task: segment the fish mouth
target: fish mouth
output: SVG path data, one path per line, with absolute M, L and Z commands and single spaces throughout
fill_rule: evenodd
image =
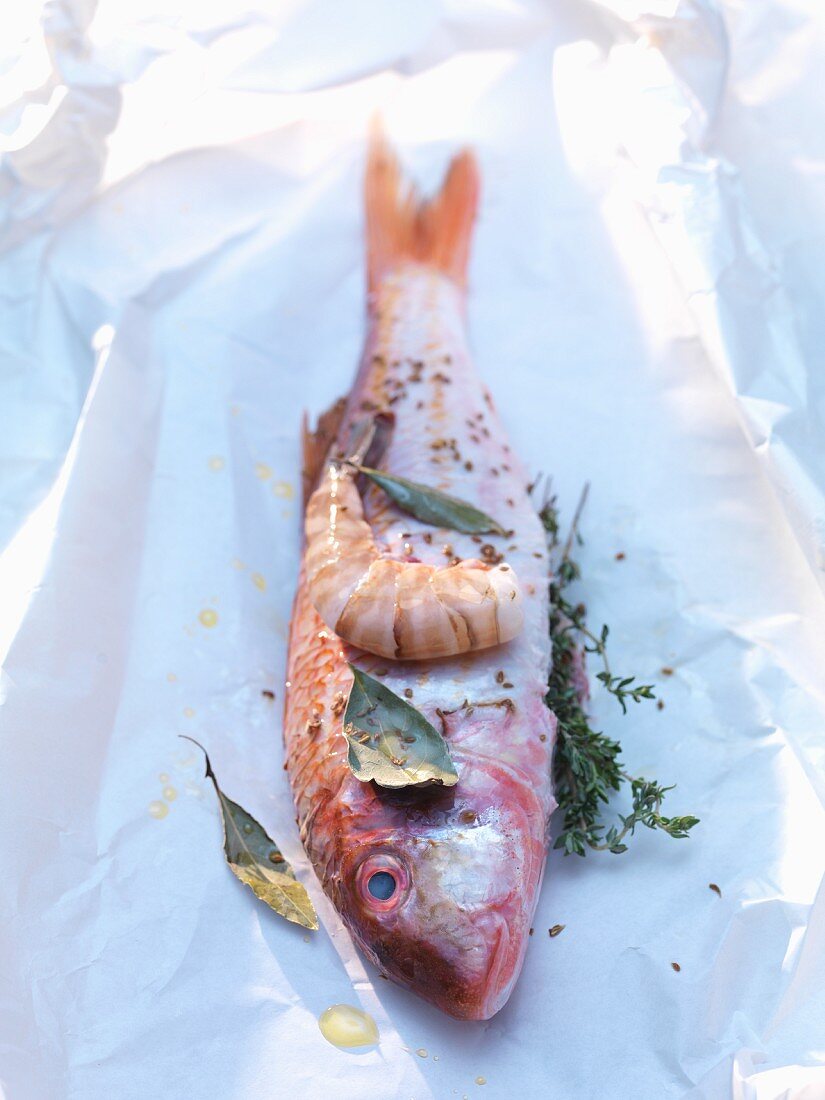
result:
M 512 967 L 510 974 L 506 975 L 506 965 L 510 954 L 511 940 L 509 927 L 503 916 L 499 916 L 497 929 L 485 983 L 487 992 L 480 1005 L 479 1015 L 475 1018 L 483 1020 L 489 1019 L 499 1011 L 506 1002 L 515 982 L 516 972 Z
M 483 929 L 487 944 L 484 961 L 472 966 L 472 972 L 468 972 L 467 961 L 461 955 L 449 957 L 421 940 L 414 944 L 405 944 L 406 950 L 400 950 L 397 942 L 365 942 L 360 940 L 362 946 L 384 973 L 454 1018 L 471 1021 L 489 1019 L 499 1011 L 506 1002 L 515 983 L 521 956 L 505 917 L 496 913 L 494 927 Z

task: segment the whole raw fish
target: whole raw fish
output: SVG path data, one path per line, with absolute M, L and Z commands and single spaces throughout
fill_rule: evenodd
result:
M 402 180 L 395 158 L 376 135 L 365 175 L 369 285 L 367 338 L 361 366 L 345 405 L 323 419 L 315 436 L 305 438 L 305 474 L 310 487 L 318 482 L 327 449 L 343 455 L 357 423 L 387 409 L 395 422 L 380 468 L 467 500 L 499 521 L 507 536 L 473 536 L 425 525 L 403 513 L 374 487 L 365 492 L 359 538 L 343 525 L 348 506 L 328 505 L 343 526 L 324 532 L 326 511 L 307 524 L 308 542 L 292 617 L 285 716 L 287 763 L 303 841 L 321 883 L 360 947 L 384 974 L 458 1018 L 487 1019 L 504 1005 L 520 972 L 543 872 L 553 797 L 550 771 L 556 722 L 544 703 L 551 649 L 548 633 L 548 562 L 544 531 L 527 493 L 527 475 L 511 449 L 489 393 L 472 367 L 465 328 L 465 274 L 478 191 L 477 164 L 468 152 L 454 159 L 438 198 L 423 204 Z M 457 785 L 389 791 L 358 780 L 349 769 L 341 718 L 352 681 L 348 661 L 380 680 L 445 734 L 459 778 Z M 418 578 L 444 577 L 444 568 L 498 576 L 503 565 L 517 576 L 520 614 L 504 632 L 505 595 L 485 589 L 497 629 L 508 642 L 474 636 L 480 611 L 469 605 L 432 606 L 412 645 L 398 626 L 405 606 L 415 616 Z M 456 655 L 431 659 L 402 660 L 431 636 Z M 324 576 L 324 596 L 309 588 Z M 350 644 L 373 645 L 372 654 Z

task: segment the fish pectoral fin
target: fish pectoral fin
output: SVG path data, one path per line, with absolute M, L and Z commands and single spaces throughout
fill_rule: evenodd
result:
M 308 415 L 304 413 L 301 430 L 302 450 L 302 485 L 304 510 L 318 480 L 330 447 L 338 432 L 346 406 L 346 398 L 340 397 L 331 406 L 319 415 L 314 429 L 310 428 Z

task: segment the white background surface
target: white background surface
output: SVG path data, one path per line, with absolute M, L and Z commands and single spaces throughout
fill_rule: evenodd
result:
M 200 3 L 55 0 L 43 19 L 36 4 L 10 5 L 0 48 L 2 245 L 0 584 L 5 661 L 0 759 L 0 1089 L 5 1100 L 213 1100 L 415 1098 L 818 1100 L 825 1095 L 824 733 L 825 729 L 823 234 L 825 227 L 825 23 L 816 0 L 633 0 Z M 298 844 L 280 747 L 281 684 L 298 549 L 298 426 L 302 409 L 320 410 L 350 385 L 364 329 L 360 188 L 365 124 L 377 105 L 420 179 L 433 186 L 451 150 L 471 141 L 481 159 L 485 187 L 471 270 L 470 327 L 478 364 L 529 467 L 552 473 L 568 518 L 584 479 L 592 481 L 582 558 L 592 619 L 612 624 L 614 667 L 659 681 L 664 710 L 641 706 L 628 717 L 599 700 L 598 722 L 623 741 L 628 768 L 678 785 L 668 809 L 702 818 L 690 842 L 644 834 L 623 857 L 550 858 L 527 964 L 509 1006 L 488 1024 L 455 1023 L 380 979 L 360 959 L 314 881 Z M 217 807 L 182 731 L 204 740 L 226 790 L 260 818 L 309 884 L 324 924 L 311 941 L 260 906 L 222 864 Z M 360 1003 L 376 1016 L 383 1041 L 374 1053 L 347 1055 L 324 1042 L 315 1019 L 331 1002 Z M 148 815 L 164 772 L 178 793 L 163 821 Z M 205 607 L 219 614 L 211 630 L 197 620 Z

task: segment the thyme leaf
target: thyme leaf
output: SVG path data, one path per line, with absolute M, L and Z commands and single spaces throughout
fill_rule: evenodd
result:
M 584 662 L 587 653 L 597 656 L 603 666 L 596 677 L 627 714 L 628 703 L 654 699 L 653 685 L 636 683 L 636 678 L 613 674 L 607 656 L 608 627 L 603 625 L 597 634 L 587 628 L 585 607 L 568 599 L 568 590 L 580 577 L 580 568 L 570 555 L 574 544 L 582 544 L 577 527 L 587 494 L 586 487 L 550 584 L 550 630 L 552 641 L 552 666 L 545 701 L 558 720 L 557 741 L 554 759 L 555 789 L 563 824 L 554 846 L 568 854 L 585 855 L 588 849 L 620 854 L 628 849 L 625 842 L 639 826 L 660 830 L 677 839 L 685 838 L 698 821 L 694 816 L 667 817 L 661 814 L 662 801 L 673 788 L 627 773 L 620 763 L 621 743 L 592 728 L 584 706 L 588 693 Z M 555 496 L 548 497 L 540 511 L 551 552 L 559 550 L 559 517 Z M 605 824 L 604 809 L 612 794 L 621 790 L 623 786 L 630 786 L 631 813 L 618 816 L 618 824 Z

